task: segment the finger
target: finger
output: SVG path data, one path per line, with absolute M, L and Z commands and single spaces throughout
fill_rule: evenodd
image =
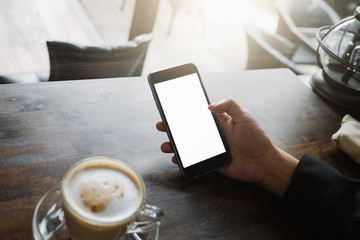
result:
M 170 143 L 171 142 L 165 142 L 161 144 L 160 148 L 162 152 L 167 153 L 172 153 L 174 152 Z
M 174 164 L 178 164 L 178 162 L 175 156 L 172 157 L 172 161 Z
M 239 114 L 241 114 L 246 110 L 239 105 L 230 97 L 227 98 L 217 103 L 212 103 L 214 104 L 209 105 L 209 110 L 218 114 L 225 113 L 226 113 L 232 117 L 234 117 Z
M 166 131 L 163 121 L 159 121 L 156 123 L 156 127 L 159 131 L 166 132 Z

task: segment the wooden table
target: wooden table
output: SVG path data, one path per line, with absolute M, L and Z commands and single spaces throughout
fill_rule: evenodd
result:
M 125 161 L 134 167 L 143 176 L 147 189 L 147 198 L 149 202 L 163 209 L 165 213 L 165 221 L 161 229 L 161 239 L 312 239 L 307 234 L 278 217 L 271 204 L 276 198 L 255 185 L 238 182 L 227 178 L 217 173 L 212 173 L 194 180 L 184 180 L 176 166 L 170 162 L 171 155 L 161 153 L 159 146 L 166 139 L 166 135 L 155 130 L 155 122 L 160 119 L 145 77 L 130 78 L 72 81 L 0 86 L 0 239 L 31 239 L 31 220 L 36 203 L 49 188 L 59 182 L 65 171 L 77 161 L 83 158 L 99 155 L 112 157 Z M 330 140 L 331 135 L 338 130 L 343 114 L 336 112 L 299 81 L 288 69 L 273 69 L 230 73 L 204 74 L 203 80 L 211 100 L 215 101 L 231 96 L 254 113 L 265 129 L 277 145 L 299 158 L 303 153 L 309 153 L 327 162 L 349 177 L 360 178 L 360 167 L 338 150 Z

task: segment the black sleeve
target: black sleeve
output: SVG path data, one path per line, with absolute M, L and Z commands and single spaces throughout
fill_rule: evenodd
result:
M 286 217 L 301 227 L 313 232 L 323 239 L 360 239 L 360 181 L 345 177 L 329 165 L 311 156 L 304 155 L 296 168 L 290 184 L 281 202 L 281 211 Z

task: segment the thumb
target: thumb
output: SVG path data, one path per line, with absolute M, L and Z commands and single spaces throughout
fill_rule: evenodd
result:
M 242 115 L 245 110 L 246 109 L 243 109 L 230 97 L 227 98 L 217 103 L 210 104 L 208 107 L 210 111 L 211 111 L 218 114 L 225 113 L 226 113 L 232 117 L 232 118 Z

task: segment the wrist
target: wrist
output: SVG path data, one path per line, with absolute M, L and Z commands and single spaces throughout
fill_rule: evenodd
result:
M 271 192 L 279 197 L 282 197 L 290 184 L 293 174 L 298 163 L 298 160 L 289 154 L 282 150 L 274 146 L 275 150 L 275 154 L 272 154 L 269 161 L 269 164 L 266 170 L 263 181 L 259 185 Z

